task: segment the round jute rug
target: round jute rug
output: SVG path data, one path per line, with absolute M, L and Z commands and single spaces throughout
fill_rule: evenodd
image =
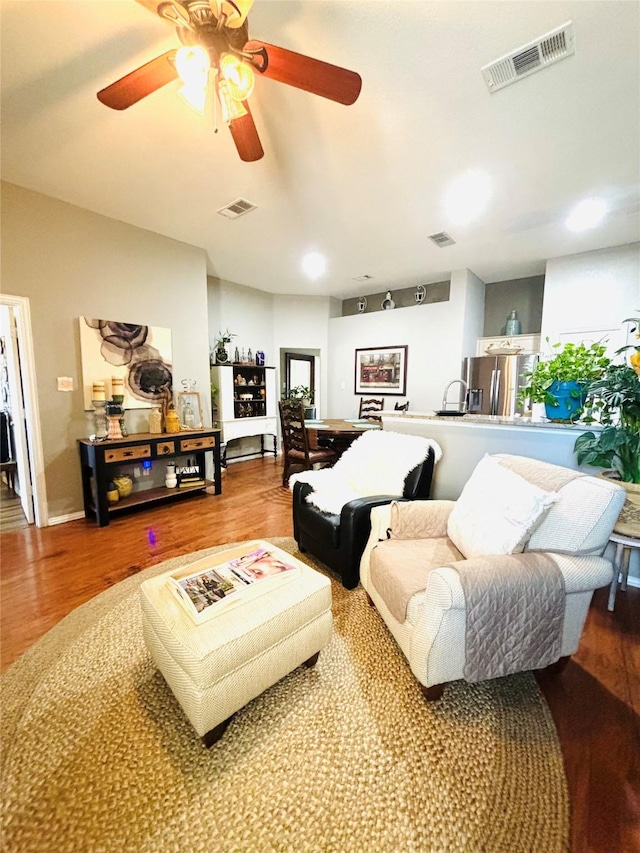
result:
M 334 634 L 314 669 L 299 668 L 238 712 L 221 741 L 206 751 L 150 658 L 142 638 L 138 591 L 141 580 L 195 559 L 193 554 L 155 566 L 112 587 L 65 618 L 7 671 L 2 680 L 2 747 L 3 849 L 9 853 L 117 853 L 210 853 L 238 851 L 309 853 L 500 853 L 566 851 L 568 842 L 568 800 L 560 750 L 551 716 L 532 675 L 524 674 L 478 685 L 452 684 L 439 703 L 426 703 L 402 655 L 361 588 L 349 592 L 333 581 Z M 308 556 L 299 554 L 292 538 L 270 540 L 322 571 Z

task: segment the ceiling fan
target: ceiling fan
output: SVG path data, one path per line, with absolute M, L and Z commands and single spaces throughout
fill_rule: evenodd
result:
M 360 93 L 362 81 L 357 73 L 265 42 L 248 39 L 247 15 L 254 0 L 135 0 L 174 26 L 183 47 L 160 55 L 98 92 L 97 97 L 106 106 L 119 110 L 125 109 L 174 80 L 181 79 L 183 84 L 179 92 L 192 107 L 204 113 L 210 75 L 214 76 L 214 89 L 221 106 L 222 117 L 229 127 L 240 158 L 244 161 L 254 161 L 263 157 L 264 153 L 247 100 L 253 89 L 255 73 L 346 105 L 354 104 Z

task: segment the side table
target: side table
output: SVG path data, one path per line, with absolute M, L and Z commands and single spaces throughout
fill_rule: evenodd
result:
M 624 592 L 627 588 L 629 565 L 631 552 L 634 548 L 640 550 L 640 539 L 613 532 L 610 537 L 610 542 L 615 543 L 615 556 L 613 561 L 614 573 L 610 589 L 608 601 L 608 610 L 613 612 L 615 605 L 615 600 L 619 578 L 621 574 L 621 588 Z

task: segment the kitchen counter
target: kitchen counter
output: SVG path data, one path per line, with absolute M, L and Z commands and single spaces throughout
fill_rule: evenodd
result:
M 439 415 L 435 412 L 427 412 L 423 413 L 413 412 L 401 413 L 391 410 L 381 412 L 383 418 L 398 417 L 404 420 L 425 420 L 449 423 L 453 425 L 485 424 L 515 427 L 561 429 L 582 432 L 589 430 L 601 430 L 600 426 L 596 424 L 574 423 L 567 423 L 552 421 L 545 418 L 535 419 L 525 416 L 515 416 L 509 417 L 493 415 L 466 414 L 461 416 Z
M 443 453 L 442 458 L 435 468 L 432 491 L 432 498 L 456 500 L 476 465 L 485 454 L 506 453 L 538 459 L 593 475 L 600 469 L 590 466 L 578 466 L 573 449 L 576 439 L 586 431 L 600 429 L 598 425 L 560 423 L 526 417 L 505 417 L 467 414 L 463 416 L 439 416 L 434 413 L 382 411 L 383 429 L 431 438 L 439 444 Z

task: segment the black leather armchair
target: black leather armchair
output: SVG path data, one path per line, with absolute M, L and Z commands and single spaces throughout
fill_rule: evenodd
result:
M 373 507 L 389 503 L 394 500 L 429 500 L 435 460 L 433 448 L 429 448 L 427 457 L 406 476 L 402 495 L 378 495 L 355 499 L 345 504 L 339 515 L 326 513 L 304 499 L 313 489 L 308 483 L 295 482 L 293 492 L 293 520 L 294 536 L 301 552 L 308 551 L 340 575 L 344 587 L 351 590 L 358 585 L 360 560 L 370 533 L 370 512 Z

